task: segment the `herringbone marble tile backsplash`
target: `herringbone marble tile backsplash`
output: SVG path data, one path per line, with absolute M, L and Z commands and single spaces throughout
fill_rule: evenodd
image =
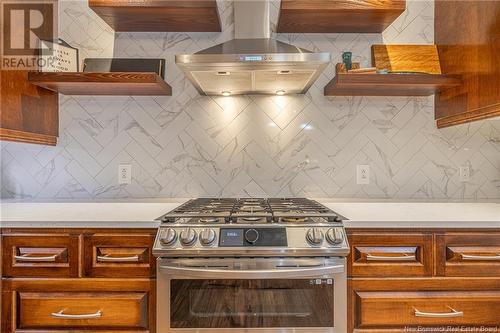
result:
M 60 32 L 63 39 L 79 49 L 81 57 L 136 57 L 165 58 L 167 62 L 166 80 L 173 86 L 173 97 L 60 97 L 60 139 L 56 147 L 8 143 L 1 143 L 2 198 L 117 198 L 219 196 L 302 196 L 325 197 L 464 199 L 500 198 L 500 118 L 439 130 L 433 119 L 433 98 L 337 97 L 328 99 L 322 95 L 323 88 L 335 73 L 332 63 L 305 96 L 271 96 L 201 97 L 174 64 L 174 54 L 194 52 L 233 38 L 233 7 L 230 1 L 219 2 L 223 26 L 223 33 L 115 33 L 87 7 L 87 1 L 60 1 Z M 370 65 L 370 44 L 379 43 L 422 44 L 433 43 L 433 1 L 408 1 L 408 10 L 382 34 L 278 34 L 275 38 L 312 50 L 331 52 L 336 63 L 343 51 L 352 50 L 356 61 Z M 117 165 L 121 163 L 132 163 L 133 181 L 131 185 L 117 185 Z M 356 185 L 355 170 L 357 164 L 369 164 L 371 168 L 371 185 Z M 461 183 L 458 174 L 459 166 L 471 167 L 471 182 Z M 276 24 L 279 1 L 272 1 L 272 27 Z

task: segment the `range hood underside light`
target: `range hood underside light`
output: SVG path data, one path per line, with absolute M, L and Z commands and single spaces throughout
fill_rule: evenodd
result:
M 316 78 L 317 71 L 310 69 L 302 69 L 286 70 L 286 75 L 274 69 L 270 70 L 255 70 L 223 71 L 219 70 L 215 71 L 195 70 L 186 73 L 201 94 L 210 95 L 219 95 L 223 92 L 231 91 L 231 95 L 246 94 L 276 94 L 281 95 L 285 93 L 290 94 L 298 94 L 305 93 Z M 229 73 L 221 75 L 220 72 Z

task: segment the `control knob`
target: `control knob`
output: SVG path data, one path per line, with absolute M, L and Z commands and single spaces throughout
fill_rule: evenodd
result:
M 244 238 L 245 236 L 245 240 L 251 244 L 254 244 L 259 238 L 259 232 L 255 229 L 248 229 L 245 233 Z
M 199 236 L 200 240 L 200 243 L 205 246 L 209 246 L 213 244 L 215 242 L 216 238 L 216 234 L 214 230 L 210 228 L 206 228 L 201 231 Z
M 343 239 L 343 235 L 341 229 L 337 228 L 330 228 L 327 232 L 326 237 L 327 241 L 332 245 L 337 245 L 342 243 Z
M 190 228 L 185 228 L 187 229 L 183 229 L 180 234 L 180 241 L 182 245 L 187 246 L 193 245 L 196 241 L 197 237 L 196 231 L 194 229 Z
M 307 241 L 310 245 L 317 246 L 322 244 L 324 237 L 323 233 L 320 228 L 311 228 L 307 231 L 306 238 Z
M 177 234 L 175 230 L 171 228 L 168 228 L 162 232 L 160 240 L 160 243 L 165 246 L 170 246 L 174 244 L 177 238 Z

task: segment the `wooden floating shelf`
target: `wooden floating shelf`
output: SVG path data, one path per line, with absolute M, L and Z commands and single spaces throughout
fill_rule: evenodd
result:
M 324 96 L 428 96 L 440 91 L 458 86 L 462 83 L 459 76 L 438 74 L 338 74 L 324 89 Z
M 170 96 L 172 93 L 172 89 L 158 74 L 154 73 L 122 72 L 29 72 L 29 82 L 37 86 L 63 94 L 68 95 L 99 95 L 156 96 L 163 95 Z
M 101 17 L 110 27 L 119 32 L 133 31 L 144 32 L 221 32 L 221 27 L 218 9 L 216 0 L 143 0 L 139 1 L 121 0 L 89 0 L 89 7 Z
M 398 17 L 406 10 L 406 0 L 387 0 L 383 1 L 377 0 L 282 0 L 277 30 L 280 33 L 379 33 L 383 31 Z

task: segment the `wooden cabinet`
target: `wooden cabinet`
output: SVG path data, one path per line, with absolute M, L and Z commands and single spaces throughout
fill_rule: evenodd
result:
M 58 234 L 41 233 L 36 235 L 24 233 L 15 234 L 7 234 L 2 237 L 3 265 L 2 273 L 4 277 L 27 277 L 31 276 L 44 277 L 78 277 L 78 235 L 62 233 Z
M 36 280 L 18 279 L 4 280 L 4 287 L 2 301 L 4 310 L 2 324 L 2 332 L 50 332 L 62 330 L 66 332 L 94 332 L 102 330 L 109 332 L 154 332 L 154 297 L 155 284 L 146 279 L 124 281 L 115 279 L 98 280 L 92 279 L 42 279 Z
M 42 329 L 65 328 L 92 329 L 103 327 L 118 329 L 148 329 L 148 319 L 147 294 L 143 292 L 114 293 L 106 292 L 102 293 L 88 292 L 18 292 L 18 314 L 19 321 L 18 328 L 23 329 Z
M 157 229 L 3 229 L 1 238 L 2 250 L 2 272 L 1 333 L 23 332 L 28 333 L 55 332 L 155 332 L 155 261 L 152 255 L 152 247 Z
M 349 239 L 351 250 L 349 258 L 348 274 L 353 277 L 370 276 L 432 276 L 432 235 L 423 233 L 393 233 L 389 232 L 379 234 L 351 233 Z
M 155 259 L 152 254 L 152 247 L 155 235 L 151 234 L 120 234 L 96 233 L 94 234 L 84 235 L 83 257 L 84 263 L 84 275 L 90 277 L 151 277 L 155 276 Z
M 441 92 L 436 98 L 436 116 L 438 127 L 445 127 L 492 117 L 500 116 L 500 63 L 498 57 L 500 51 L 500 2 L 495 0 L 475 1 L 453 0 L 436 0 L 435 5 L 435 43 L 438 47 L 442 71 L 445 74 L 454 74 L 461 75 L 463 84 L 458 87 Z M 457 28 L 457 21 L 460 21 L 460 28 Z
M 442 326 L 461 327 L 495 327 L 500 325 L 500 250 L 500 230 L 464 230 L 454 231 L 430 229 L 428 230 L 352 229 L 347 231 L 351 249 L 348 264 L 348 308 L 349 332 L 366 333 L 407 332 L 407 328 L 427 327 L 434 328 Z
M 58 94 L 54 92 L 36 86 L 29 83 L 28 78 L 28 71 L 12 70 L 0 70 L 0 140 L 21 142 L 50 145 L 56 145 L 57 141 L 59 124 L 58 115 Z
M 408 332 L 407 328 L 425 328 L 429 329 L 447 326 L 454 328 L 465 326 L 470 328 L 493 327 L 500 325 L 500 282 L 499 278 L 468 278 L 458 279 L 449 278 L 439 279 L 430 277 L 424 278 L 370 279 L 368 278 L 350 279 L 348 284 L 350 292 L 348 300 L 350 332 L 368 333 Z
M 370 328 L 398 326 L 402 327 L 411 325 L 418 326 L 463 325 L 471 326 L 494 325 L 500 325 L 500 291 L 488 291 L 444 292 L 437 291 L 433 292 L 402 292 L 380 291 L 358 291 L 355 300 L 359 309 L 357 328 Z
M 500 232 L 487 234 L 481 233 L 456 234 L 452 233 L 436 234 L 436 275 L 441 276 L 487 276 L 500 277 Z

